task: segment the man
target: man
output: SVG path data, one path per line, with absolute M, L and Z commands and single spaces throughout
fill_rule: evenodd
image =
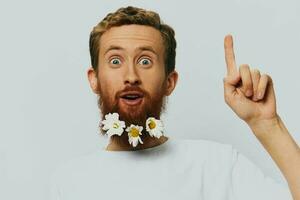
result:
M 227 69 L 227 75 L 224 79 L 224 91 L 225 101 L 241 119 L 245 121 L 262 144 L 269 153 L 287 180 L 290 191 L 262 174 L 260 170 L 245 157 L 234 150 L 231 146 L 203 140 L 179 140 L 171 138 L 165 136 L 162 130 L 163 124 L 160 120 L 160 114 L 165 108 L 165 100 L 173 91 L 177 82 L 178 74 L 175 70 L 176 43 L 173 29 L 166 24 L 162 24 L 157 13 L 133 7 L 126 7 L 109 14 L 92 30 L 90 37 L 90 50 L 92 66 L 87 73 L 91 88 L 99 97 L 99 105 L 102 115 L 101 132 L 109 136 L 110 142 L 107 147 L 103 148 L 91 155 L 70 161 L 60 168 L 54 176 L 53 199 L 73 200 L 78 199 L 193 199 L 289 199 L 300 200 L 300 152 L 299 148 L 288 132 L 276 111 L 275 96 L 271 77 L 256 70 L 250 69 L 248 65 L 242 65 L 237 69 L 234 56 L 232 36 L 228 35 L 224 40 Z M 162 128 L 155 132 L 151 130 L 158 127 Z

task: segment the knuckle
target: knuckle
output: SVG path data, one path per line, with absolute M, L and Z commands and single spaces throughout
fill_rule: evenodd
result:
M 227 104 L 230 100 L 231 99 L 229 94 L 226 92 L 224 94 L 224 99 Z
M 230 98 L 226 96 L 224 99 L 226 104 L 228 105 L 232 104 L 229 102 L 231 102 Z
M 246 81 L 244 84 L 245 89 L 250 90 L 254 89 L 253 88 L 253 85 L 251 81 Z
M 256 87 L 255 88 L 254 86 L 253 91 L 255 95 L 258 91 L 258 88 Z
M 264 74 L 261 75 L 261 78 L 268 80 L 270 77 L 269 75 L 264 73 Z
M 240 70 L 245 70 L 250 68 L 248 64 L 241 64 L 240 66 Z
M 251 68 L 251 73 L 255 75 L 260 75 L 260 70 L 259 70 L 256 68 L 252 69 Z

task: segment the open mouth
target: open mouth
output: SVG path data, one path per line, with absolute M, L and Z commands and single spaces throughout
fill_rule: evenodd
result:
M 126 93 L 122 95 L 121 94 L 121 99 L 125 104 L 130 105 L 137 105 L 141 103 L 143 99 L 143 94 L 135 92 L 130 92 Z

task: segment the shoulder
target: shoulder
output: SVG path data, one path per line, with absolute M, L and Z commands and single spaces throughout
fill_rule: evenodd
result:
M 178 145 L 183 147 L 184 148 L 188 148 L 192 150 L 198 151 L 202 151 L 208 154 L 213 153 L 223 153 L 221 154 L 228 153 L 232 153 L 232 151 L 236 151 L 235 150 L 231 144 L 222 143 L 210 140 L 200 139 L 183 139 L 175 138 L 177 139 L 173 139 Z
M 237 150 L 230 144 L 222 143 L 214 141 L 202 139 L 181 139 L 177 138 L 173 140 L 175 141 L 173 142 L 177 144 L 177 148 L 191 155 L 204 161 L 208 164 L 220 164 L 225 165 L 223 164 L 229 165 L 230 163 L 231 165 L 234 160 L 237 153 Z
M 99 161 L 100 163 L 99 156 L 97 157 L 95 152 L 91 152 L 85 154 L 74 157 L 66 160 L 56 165 L 51 175 L 53 180 L 55 180 L 55 182 L 59 182 L 69 177 L 73 177 L 78 175 L 82 172 L 87 171 L 91 171 L 96 166 Z

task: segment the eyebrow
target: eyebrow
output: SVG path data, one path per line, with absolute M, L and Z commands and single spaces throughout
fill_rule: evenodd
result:
M 139 49 L 137 50 L 144 51 L 149 51 L 153 53 L 158 56 L 157 52 L 150 46 L 143 46 L 136 49 Z
M 112 45 L 110 46 L 109 47 L 105 52 L 104 55 L 108 53 L 109 51 L 114 50 L 125 50 L 123 48 L 119 46 Z
M 157 56 L 158 56 L 157 52 L 150 46 L 141 46 L 137 48 L 136 47 L 135 51 L 139 50 L 140 51 L 149 51 L 153 53 Z M 109 51 L 114 50 L 120 50 L 124 51 L 124 48 L 120 47 L 121 46 L 112 45 L 111 46 L 110 45 L 106 51 L 105 51 L 104 55 L 108 53 Z

